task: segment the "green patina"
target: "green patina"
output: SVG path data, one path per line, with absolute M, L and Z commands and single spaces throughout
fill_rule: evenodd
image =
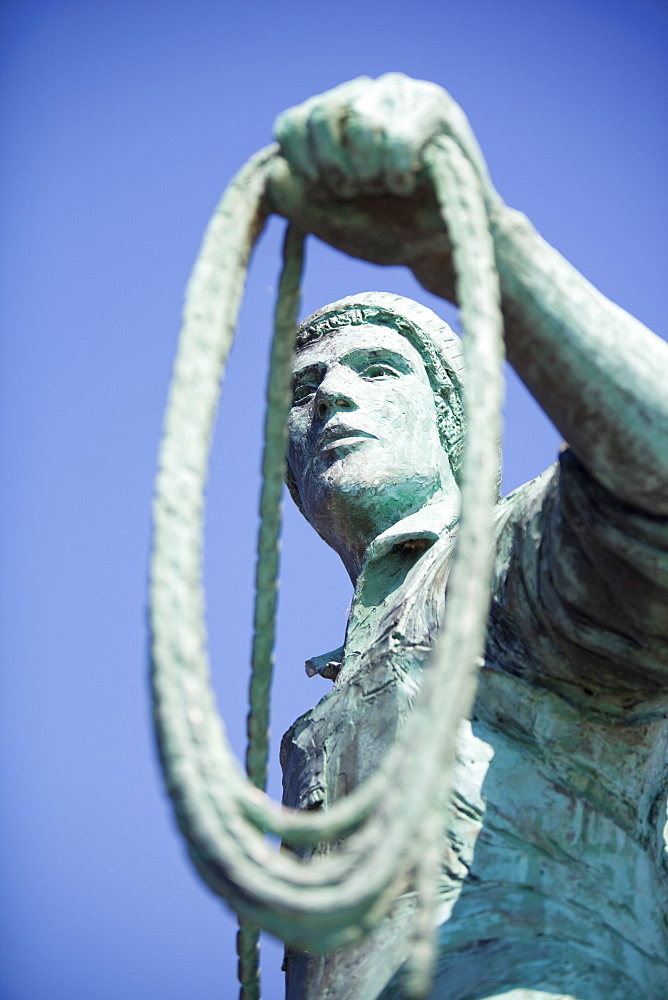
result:
M 276 146 L 259 155 L 235 180 L 214 217 L 190 287 L 161 455 L 152 579 L 153 672 L 157 731 L 167 783 L 194 861 L 209 885 L 235 907 L 243 920 L 240 947 L 245 998 L 258 995 L 255 924 L 286 940 L 288 1000 L 431 996 L 453 1000 L 662 997 L 668 994 L 666 791 L 668 636 L 668 349 L 644 327 L 600 294 L 497 195 L 464 114 L 440 87 L 391 74 L 348 83 L 280 116 Z M 200 579 L 202 495 L 219 379 L 231 341 L 248 257 L 267 212 L 290 219 L 269 386 L 248 760 L 253 786 L 243 777 L 223 738 L 208 681 Z M 356 587 L 344 645 L 307 662 L 307 671 L 334 679 L 333 689 L 285 735 L 282 750 L 285 809 L 263 797 L 271 670 L 281 480 L 285 477 L 302 512 L 343 560 Z M 299 327 L 291 363 L 301 267 L 301 233 L 312 233 L 346 252 L 377 263 L 406 264 L 428 289 L 460 304 L 466 360 L 452 331 L 427 309 L 395 296 L 369 292 L 323 308 Z M 501 314 L 508 358 L 568 443 L 557 466 L 503 501 L 498 500 Z M 293 852 L 270 850 L 264 833 L 278 834 Z

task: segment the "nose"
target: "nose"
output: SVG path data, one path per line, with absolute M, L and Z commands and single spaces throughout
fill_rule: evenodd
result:
M 329 371 L 318 387 L 315 400 L 315 412 L 318 419 L 323 419 L 337 411 L 350 411 L 357 408 L 352 392 L 351 378 L 354 374 L 348 371 L 344 366 L 337 366 Z

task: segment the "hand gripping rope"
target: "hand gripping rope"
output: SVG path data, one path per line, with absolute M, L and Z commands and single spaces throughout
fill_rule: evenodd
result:
M 159 751 L 166 784 L 193 862 L 208 885 L 235 909 L 240 918 L 239 967 L 243 1000 L 258 998 L 257 927 L 268 931 L 295 948 L 323 953 L 357 941 L 381 919 L 398 893 L 414 886 L 418 899 L 406 988 L 414 998 L 427 995 L 435 953 L 435 909 L 442 833 L 447 817 L 459 722 L 470 714 L 484 645 L 492 566 L 492 513 L 495 500 L 502 393 L 502 325 L 498 279 L 487 216 L 476 171 L 454 138 L 435 138 L 423 156 L 453 248 L 468 374 L 465 392 L 467 433 L 462 475 L 462 511 L 456 556 L 449 580 L 445 622 L 408 722 L 377 775 L 325 812 L 300 812 L 282 807 L 265 796 L 270 692 L 273 663 L 279 541 L 293 347 L 300 293 L 304 236 L 289 224 L 286 235 L 268 383 L 256 590 L 246 778 L 230 747 L 210 688 L 202 577 L 204 493 L 212 431 L 222 379 L 234 333 L 250 255 L 269 212 L 266 193 L 271 171 L 288 169 L 274 144 L 252 158 L 229 186 L 210 223 L 188 287 L 181 334 L 167 406 L 156 487 L 150 590 L 153 707 Z M 303 859 L 268 842 L 269 833 L 291 848 L 331 843 L 328 853 Z

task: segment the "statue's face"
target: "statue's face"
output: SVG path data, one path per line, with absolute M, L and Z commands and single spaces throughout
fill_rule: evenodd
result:
M 387 526 L 424 505 L 444 487 L 454 485 L 449 464 L 438 433 L 433 392 L 421 356 L 408 340 L 387 327 L 356 325 L 331 332 L 299 351 L 295 360 L 293 400 L 289 418 L 289 463 L 307 517 L 325 538 L 333 504 L 362 498 L 379 525 Z

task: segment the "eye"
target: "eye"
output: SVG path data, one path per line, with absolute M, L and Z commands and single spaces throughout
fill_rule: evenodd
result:
M 360 371 L 360 375 L 367 379 L 378 379 L 395 377 L 399 377 L 400 373 L 394 368 L 388 364 L 374 363 L 367 366 Z
M 292 405 L 295 406 L 301 405 L 312 399 L 316 391 L 316 386 L 308 382 L 303 382 L 293 386 Z

